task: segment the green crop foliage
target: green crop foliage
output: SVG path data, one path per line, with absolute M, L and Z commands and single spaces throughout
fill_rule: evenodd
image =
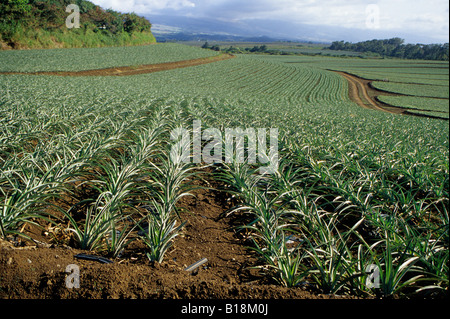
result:
M 143 46 L 127 47 L 91 48 L 50 49 L 42 50 L 0 51 L 0 71 L 5 72 L 9 71 L 20 72 L 55 71 L 77 71 L 117 67 L 164 63 L 207 57 L 217 55 L 217 52 L 206 50 L 201 50 L 187 46 L 169 43 L 171 44 L 155 44 Z
M 430 97 L 444 98 L 449 99 L 449 88 L 445 87 L 429 85 L 426 86 L 424 85 L 397 83 L 374 82 L 373 84 L 376 88 L 387 91 L 392 92 L 415 96 Z
M 0 213 L 3 238 L 11 239 L 21 233 L 24 223 L 35 222 L 56 210 L 64 212 L 62 219 L 72 229 L 75 245 L 119 258 L 131 240 L 140 240 L 148 246 L 147 256 L 151 261 L 164 262 L 164 257 L 183 229 L 179 211 L 179 199 L 190 194 L 190 183 L 204 166 L 191 164 L 174 164 L 169 158 L 171 144 L 170 131 L 181 127 L 191 131 L 193 120 L 201 119 L 203 128 L 279 128 L 280 165 L 275 175 L 259 175 L 258 165 L 239 163 L 216 164 L 220 174 L 213 174 L 238 201 L 238 206 L 228 213 L 239 211 L 247 216 L 248 223 L 241 225 L 252 236 L 251 247 L 259 258 L 257 266 L 278 283 L 290 287 L 308 284 L 325 293 L 350 294 L 361 296 L 436 295 L 448 289 L 449 128 L 446 120 L 396 115 L 361 108 L 349 100 L 346 80 L 328 69 L 343 70 L 357 74 L 376 74 L 378 80 L 391 75 L 409 78 L 439 81 L 445 62 L 426 64 L 414 61 L 346 59 L 336 58 L 244 55 L 233 59 L 194 67 L 126 77 L 69 77 L 0 75 Z M 68 64 L 68 70 L 115 66 L 118 60 L 131 65 L 208 56 L 208 51 L 175 45 L 159 45 L 148 48 L 125 48 L 114 58 L 112 48 L 95 50 L 112 54 L 111 60 L 93 57 L 84 64 Z M 0 52 L 1 69 L 24 70 L 19 61 L 25 52 Z M 27 51 L 30 70 L 51 70 L 51 62 L 43 62 L 46 52 Z M 55 69 L 65 68 L 61 61 L 84 59 L 93 51 L 80 50 L 64 56 L 66 51 L 57 52 Z M 365 268 L 376 264 L 380 271 L 381 288 L 367 288 Z M 426 107 L 427 101 L 409 97 L 404 102 Z M 69 205 L 58 207 L 56 198 L 66 198 Z M 441 95 L 443 86 L 438 86 L 427 94 Z M 441 111 L 442 103 L 438 108 L 422 108 L 431 112 Z M 385 82 L 392 89 L 398 89 L 397 83 Z M 146 56 L 155 47 L 155 56 Z M 406 71 L 415 66 L 418 72 Z M 408 88 L 417 92 L 418 85 Z

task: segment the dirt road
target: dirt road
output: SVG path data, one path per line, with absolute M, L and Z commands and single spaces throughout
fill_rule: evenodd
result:
M 378 95 L 393 96 L 403 96 L 403 94 L 396 93 L 379 90 L 372 86 L 372 80 L 365 79 L 346 72 L 329 70 L 339 74 L 347 80 L 349 85 L 349 98 L 363 108 L 377 110 L 394 114 L 399 114 L 440 119 L 447 120 L 449 119 L 434 116 L 410 112 L 407 108 L 396 107 L 383 102 L 378 99 Z
M 373 109 L 387 112 L 397 114 L 404 114 L 405 110 L 397 107 L 386 105 L 388 104 L 382 105 L 376 98 L 381 92 L 373 88 L 370 84 L 372 81 L 364 79 L 348 73 L 337 71 L 333 71 L 344 77 L 348 81 L 349 85 L 349 98 L 360 106 L 367 109 Z M 383 95 L 397 95 L 392 93 L 383 92 Z
M 126 76 L 150 73 L 189 67 L 206 64 L 229 59 L 234 58 L 234 55 L 224 54 L 219 54 L 221 55 L 210 57 L 202 58 L 180 61 L 164 63 L 135 66 L 131 66 L 110 68 L 93 70 L 77 71 L 53 71 L 31 72 L 0 72 L 2 74 L 41 75 L 64 76 Z

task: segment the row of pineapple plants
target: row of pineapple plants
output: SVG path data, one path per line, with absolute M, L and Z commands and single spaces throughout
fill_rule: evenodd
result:
M 183 226 L 178 213 L 178 201 L 188 193 L 188 183 L 195 168 L 191 165 L 172 161 L 170 157 L 172 146 L 170 131 L 183 124 L 176 108 L 169 107 L 163 102 L 156 102 L 153 110 L 141 109 L 129 114 L 121 114 L 119 110 L 104 110 L 97 115 L 82 112 L 68 121 L 62 116 L 49 125 L 48 117 L 58 117 L 46 114 L 40 118 L 18 119 L 3 126 L 0 167 L 0 238 L 17 242 L 19 238 L 36 241 L 25 232 L 25 225 L 32 224 L 39 227 L 47 223 L 67 226 L 62 230 L 71 236 L 70 242 L 74 247 L 115 258 L 121 255 L 126 247 L 134 240 L 139 239 L 148 247 L 147 256 L 151 261 L 162 262 L 165 254 Z M 8 132 L 8 128 L 21 127 L 22 133 L 26 124 L 28 130 L 18 136 Z
M 261 174 L 258 165 L 234 162 L 218 164 L 222 173 L 216 176 L 241 203 L 234 211 L 244 212 L 250 221 L 241 227 L 251 234 L 253 251 L 261 258 L 259 267 L 281 284 L 290 287 L 306 285 L 324 293 L 391 296 L 401 293 L 436 294 L 448 288 L 448 163 L 423 152 L 413 153 L 402 149 L 400 145 L 385 145 L 381 150 L 373 140 L 373 152 L 347 144 L 340 136 L 290 136 L 282 129 L 278 170 L 272 174 Z M 71 233 L 74 246 L 115 257 L 119 256 L 132 240 L 139 239 L 147 245 L 149 260 L 160 262 L 184 224 L 179 220 L 177 202 L 189 193 L 188 181 L 192 179 L 196 166 L 172 159 L 173 144 L 169 134 L 178 128 L 190 128 L 194 118 L 205 119 L 209 125 L 220 124 L 220 128 L 235 126 L 235 118 L 216 113 L 217 101 L 154 101 L 151 110 L 145 105 L 133 109 L 105 107 L 92 112 L 88 109 L 75 111 L 69 119 L 62 109 L 57 113 L 52 109 L 20 119 L 3 116 L 0 137 L 0 190 L 0 236 L 7 240 L 23 233 L 25 223 L 36 223 L 43 220 L 54 221 L 46 212 L 57 211 Z M 256 119 L 252 113 L 242 115 L 252 127 L 262 127 L 279 118 L 268 112 Z M 372 288 L 368 283 L 368 270 L 376 267 L 379 288 Z M 60 205 L 68 196 L 70 205 Z
M 448 170 L 437 171 L 432 180 L 414 167 L 387 167 L 388 160 L 380 165 L 379 159 L 346 153 L 338 148 L 327 150 L 284 137 L 281 143 L 280 163 L 276 174 L 261 175 L 258 166 L 242 163 L 228 163 L 221 166 L 220 180 L 229 186 L 225 189 L 238 199 L 240 203 L 229 214 L 239 211 L 247 216 L 247 223 L 241 227 L 249 232 L 252 242 L 250 247 L 260 258 L 260 269 L 286 287 L 305 286 L 326 294 L 350 294 L 358 296 L 393 297 L 391 296 L 418 294 L 425 296 L 434 296 L 444 293 L 448 286 L 449 237 L 448 198 Z

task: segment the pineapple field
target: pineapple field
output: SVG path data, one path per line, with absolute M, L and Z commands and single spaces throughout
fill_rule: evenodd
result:
M 139 47 L 16 51 L 0 52 L 0 298 L 95 298 L 203 298 L 300 299 L 333 298 L 441 298 L 448 292 L 449 230 L 449 192 L 448 62 L 299 56 L 223 55 L 213 51 L 176 44 L 158 44 Z M 236 143 L 229 153 L 227 129 L 236 133 Z M 71 264 L 79 269 L 78 281 L 68 282 Z

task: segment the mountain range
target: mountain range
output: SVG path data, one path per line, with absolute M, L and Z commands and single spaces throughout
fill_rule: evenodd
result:
M 249 41 L 270 42 L 280 40 L 298 41 L 306 42 L 329 43 L 340 40 L 351 42 L 356 42 L 374 39 L 385 39 L 393 37 L 399 37 L 405 39 L 409 43 L 430 43 L 430 40 L 417 34 L 413 34 L 365 29 L 350 29 L 342 27 L 304 24 L 300 21 L 294 22 L 275 20 L 252 19 L 235 21 L 226 21 L 214 18 L 203 18 L 183 16 L 167 15 L 146 15 L 153 25 L 152 31 L 158 41 L 187 40 Z

